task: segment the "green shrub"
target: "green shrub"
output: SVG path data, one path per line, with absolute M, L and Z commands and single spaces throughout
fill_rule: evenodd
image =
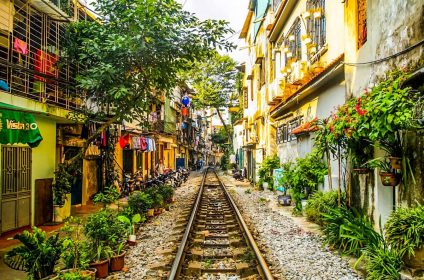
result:
M 315 149 L 312 153 L 307 154 L 305 158 L 297 158 L 294 163 L 290 162 L 282 164 L 283 172 L 281 182 L 283 186 L 290 189 L 290 194 L 295 204 L 294 213 L 302 213 L 301 199 L 307 198 L 308 194 L 317 191 L 318 185 L 324 181 L 324 177 L 328 172 L 326 165 L 318 155 Z
M 20 241 L 23 245 L 14 248 L 6 254 L 5 261 L 12 260 L 14 256 L 20 256 L 23 261 L 24 269 L 28 274 L 28 279 L 40 279 L 52 274 L 55 266 L 59 260 L 62 246 L 59 238 L 59 234 L 56 234 L 47 238 L 47 233 L 37 227 L 33 227 L 33 234 L 25 230 L 22 234 L 18 234 L 13 238 Z
M 111 247 L 116 245 L 119 241 L 125 234 L 125 227 L 117 218 L 116 213 L 109 210 L 103 210 L 89 216 L 84 226 L 84 233 L 93 243 L 96 249 L 102 245 Z
M 273 155 L 275 156 L 265 158 L 262 163 L 261 167 L 260 167 L 258 172 L 259 176 L 259 185 L 261 185 L 265 182 L 269 183 L 268 184 L 268 188 L 273 191 L 273 188 L 274 180 L 272 174 L 273 170 L 279 168 L 280 166 L 280 161 L 278 155 Z
M 128 207 L 127 211 L 132 212 L 130 213 L 129 213 L 128 217 L 132 217 L 132 215 L 137 214 L 142 214 L 146 213 L 148 209 L 150 209 L 154 207 L 154 202 L 151 196 L 147 193 L 139 191 L 134 191 L 128 198 Z
M 72 271 L 68 272 L 60 272 L 55 279 L 60 280 L 90 280 L 91 278 L 91 277 L 87 275 L 83 275 L 78 271 Z
M 391 214 L 385 225 L 385 235 L 390 246 L 395 249 L 401 252 L 402 255 L 406 254 L 410 256 L 414 254 L 414 250 L 424 246 L 424 206 L 421 205 L 414 208 L 399 208 Z
M 321 226 L 323 225 L 322 214 L 327 214 L 329 209 L 338 208 L 338 195 L 337 191 L 325 192 L 319 191 L 314 193 L 311 197 L 307 202 L 305 209 L 306 216 L 308 220 L 316 223 Z
M 399 273 L 403 264 L 401 254 L 398 250 L 391 248 L 383 241 L 378 244 L 371 245 L 366 247 L 364 251 L 365 261 L 365 266 L 367 273 L 367 279 L 372 280 L 379 280 L 383 279 L 388 280 L 399 280 Z
M 345 207 L 338 207 L 340 208 L 328 209 L 328 213 L 322 214 L 323 220 L 323 225 L 324 239 L 326 243 L 339 249 L 341 252 L 354 255 L 358 257 L 362 255 L 362 250 L 367 246 L 379 245 L 383 240 L 382 235 L 374 231 L 372 224 L 368 216 L 360 213 L 354 209 L 350 210 Z
M 146 190 L 145 193 L 148 194 L 151 199 L 153 204 L 152 205 L 153 208 L 163 207 L 165 203 L 164 197 L 162 195 L 159 187 L 153 187 Z
M 171 185 L 165 184 L 160 186 L 158 192 L 163 198 L 163 199 L 165 202 L 169 202 L 171 199 L 174 193 L 174 190 Z

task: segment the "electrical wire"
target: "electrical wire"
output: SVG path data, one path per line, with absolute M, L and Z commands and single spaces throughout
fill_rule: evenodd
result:
M 351 62 L 341 62 L 344 64 L 350 66 L 360 66 L 374 64 L 380 63 L 391 59 L 406 53 L 410 51 L 415 48 L 424 44 L 424 39 L 407 48 L 397 53 L 391 55 L 384 58 L 379 59 L 371 61 L 365 62 L 359 62 L 355 63 Z

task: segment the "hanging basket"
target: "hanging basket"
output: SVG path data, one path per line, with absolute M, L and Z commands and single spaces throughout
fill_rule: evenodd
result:
M 380 176 L 382 184 L 385 186 L 396 186 L 399 184 L 400 180 L 399 175 L 394 173 L 380 172 Z

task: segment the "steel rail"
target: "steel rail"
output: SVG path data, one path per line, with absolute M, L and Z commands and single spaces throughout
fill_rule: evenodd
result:
M 208 172 L 209 168 L 207 168 L 204 172 L 200 188 L 195 202 L 192 208 L 192 210 L 191 215 L 184 234 L 176 255 L 172 265 L 171 270 L 169 274 L 168 280 L 173 280 L 178 278 L 175 277 L 177 277 L 180 267 L 185 248 L 186 248 L 187 242 L 197 214 L 203 193 L 206 176 Z
M 251 233 L 243 219 L 242 216 L 235 203 L 228 191 L 225 185 L 218 176 L 214 170 L 214 172 L 227 197 L 229 201 L 231 206 L 236 214 L 238 220 L 241 226 L 247 237 L 249 244 L 253 250 L 261 268 L 264 276 L 266 280 L 273 280 L 274 278 L 269 268 L 258 247 Z

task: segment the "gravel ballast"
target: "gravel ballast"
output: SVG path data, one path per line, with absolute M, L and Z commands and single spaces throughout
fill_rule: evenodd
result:
M 292 218 L 280 213 L 278 209 L 273 209 L 268 201 L 276 200 L 276 196 L 270 192 L 255 191 L 251 188 L 251 193 L 246 192 L 247 187 L 239 187 L 231 178 L 225 177 L 224 181 L 228 186 L 228 188 L 244 218 L 269 264 L 270 268 L 277 279 L 298 280 L 312 280 L 337 279 L 344 280 L 363 279 L 356 272 L 351 269 L 347 262 L 324 246 L 319 235 L 309 232 L 304 231 Z
M 154 218 L 150 221 L 142 226 L 137 234 L 137 242 L 136 246 L 130 248 L 126 255 L 125 262 L 125 267 L 129 270 L 110 274 L 107 279 L 161 279 L 167 271 L 162 270 L 163 265 L 169 265 L 172 261 L 174 257 L 174 252 L 167 253 L 168 250 L 175 250 L 179 243 L 178 239 L 173 235 L 175 226 L 177 226 L 178 220 L 182 217 L 186 215 L 184 210 L 190 207 L 193 203 L 203 176 L 199 173 L 195 173 L 190 176 L 188 181 L 175 191 L 176 202 L 170 206 L 169 210 Z

